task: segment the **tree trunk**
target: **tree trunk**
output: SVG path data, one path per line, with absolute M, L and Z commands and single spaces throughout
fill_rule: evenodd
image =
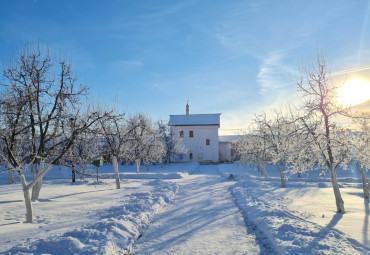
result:
M 148 162 L 146 165 L 145 163 L 146 167 L 146 170 L 149 171 L 150 170 L 150 166 Z
M 369 199 L 369 186 L 367 182 L 365 171 L 365 167 L 361 167 L 359 163 L 358 166 L 360 170 L 362 178 L 363 189 L 364 199 Z
M 26 210 L 26 222 L 32 222 L 33 220 L 33 216 L 32 203 L 30 195 L 29 188 L 27 188 L 27 183 L 25 177 L 23 173 L 22 173 L 19 175 L 21 180 L 22 186 L 23 191 L 24 195 Z
M 268 177 L 268 175 L 266 171 L 265 166 L 264 164 L 258 164 L 258 167 L 260 171 L 264 176 L 264 177 Z
M 298 178 L 301 178 L 301 172 L 298 172 Z
M 76 182 L 76 178 L 75 165 L 76 164 L 72 163 L 72 183 Z
M 280 164 L 276 165 L 278 166 L 278 169 L 280 173 L 281 177 L 281 184 L 282 188 L 286 188 L 286 183 L 284 170 L 282 170 Z M 285 167 L 284 168 L 285 170 Z
M 15 184 L 15 180 L 13 174 L 14 171 L 11 169 L 9 169 L 8 172 L 8 184 Z
M 139 170 L 141 161 L 140 159 L 136 159 L 135 161 L 137 172 L 137 174 L 139 174 Z
M 40 191 L 42 186 L 42 178 L 40 178 L 33 186 L 32 191 L 32 195 L 31 197 L 32 201 L 38 200 L 39 198 Z M 40 174 L 43 169 L 40 163 L 40 167 L 38 169 L 37 163 L 33 163 L 32 166 L 33 179 L 35 180 L 39 174 Z
M 39 170 L 38 169 L 39 174 L 33 177 L 32 185 L 30 184 L 32 187 L 32 189 L 33 189 L 35 185 L 39 184 L 38 188 L 35 192 L 35 198 L 33 198 L 33 197 L 34 194 L 32 190 L 32 196 L 31 199 L 33 200 L 37 200 L 39 197 L 40 192 L 41 188 L 42 180 L 45 175 L 46 174 L 51 170 L 54 165 L 48 165 L 46 169 L 45 166 L 43 162 L 41 162 Z
M 96 182 L 97 184 L 99 181 L 99 165 L 97 168 L 97 172 L 96 179 L 97 177 Z
M 260 166 L 257 162 L 257 168 L 258 172 L 262 174 L 262 171 Z
M 345 213 L 344 204 L 344 202 L 341 195 L 335 171 L 334 166 L 333 164 L 330 164 L 330 168 L 331 182 L 335 197 L 337 210 L 338 213 Z
M 76 165 L 72 164 L 72 182 L 76 182 L 76 175 L 75 166 Z
M 118 163 L 117 156 L 113 156 L 112 161 L 115 175 L 116 183 L 116 188 L 119 189 L 120 189 L 120 181 L 119 174 Z

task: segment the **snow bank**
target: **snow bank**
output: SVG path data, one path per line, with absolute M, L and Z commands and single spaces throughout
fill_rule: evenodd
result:
M 195 169 L 199 166 L 199 162 L 190 162 L 188 163 L 172 163 L 161 165 L 150 165 L 150 171 L 147 171 L 146 166 L 142 165 L 140 167 L 140 172 L 137 176 L 136 171 L 136 166 L 128 164 L 129 165 L 119 165 L 119 171 L 121 179 L 179 179 L 186 178 L 189 174 L 193 173 Z M 72 179 L 72 172 L 69 168 L 62 166 L 55 166 L 42 178 L 46 181 L 51 179 L 54 183 L 58 179 Z M 114 178 L 114 170 L 112 164 L 103 164 L 99 169 L 99 176 L 106 179 L 109 178 Z M 96 178 L 96 167 L 92 165 L 85 170 L 92 175 L 90 176 L 86 176 L 85 179 L 94 181 Z M 8 175 L 7 171 L 0 171 L 0 185 L 6 185 L 8 182 Z M 32 174 L 30 170 L 26 170 L 24 173 L 28 182 L 32 180 Z M 17 183 L 21 182 L 17 179 L 15 179 Z M 79 179 L 78 174 L 75 179 Z
M 363 244 L 338 229 L 336 225 L 344 216 L 340 214 L 332 213 L 333 217 L 328 224 L 318 224 L 317 219 L 311 215 L 319 213 L 322 208 L 314 205 L 310 208 L 309 206 L 304 209 L 297 208 L 306 204 L 298 205 L 291 194 L 300 191 L 295 188 L 290 189 L 281 189 L 278 186 L 251 176 L 249 177 L 237 183 L 231 187 L 231 191 L 245 219 L 251 230 L 258 236 L 260 240 L 266 240 L 268 246 L 272 246 L 274 251 L 278 254 L 366 254 L 370 251 L 370 247 Z M 324 202 L 334 204 L 333 197 L 323 196 Z M 310 201 L 304 201 L 308 204 L 314 204 L 315 200 Z M 358 224 L 357 226 L 350 226 L 354 229 L 361 228 Z M 319 188 L 316 187 L 308 189 L 314 189 L 319 190 Z M 319 197 L 319 192 L 314 193 Z M 323 213 L 321 217 L 326 217 Z
M 127 174 L 120 174 L 120 178 L 127 179 L 180 179 L 185 178 L 189 175 L 187 173 L 183 173 L 177 172 L 179 173 L 141 173 L 137 174 L 133 173 Z
M 141 232 L 146 228 L 155 214 L 159 212 L 166 203 L 170 202 L 178 190 L 178 184 L 167 182 L 160 180 L 154 180 L 146 184 L 153 187 L 150 191 L 134 193 L 131 193 L 129 200 L 123 204 L 118 206 L 114 206 L 101 212 L 101 217 L 94 223 L 83 226 L 69 231 L 61 235 L 57 235 L 42 239 L 32 239 L 22 243 L 4 252 L 6 254 L 31 254 L 35 253 L 39 254 L 43 253 L 60 254 L 118 254 L 127 253 L 135 242 L 140 236 Z
M 254 176 L 259 177 L 263 176 L 262 173 L 258 172 L 257 167 L 253 165 L 246 165 L 234 163 L 232 164 L 223 164 L 219 165 L 220 173 L 226 177 L 229 176 L 230 173 L 234 175 L 234 178 L 241 179 L 246 179 L 250 175 Z M 297 174 L 292 174 L 286 173 L 287 184 L 289 187 L 289 183 L 293 183 L 297 181 L 314 182 L 330 182 L 330 175 L 328 171 L 324 172 L 320 170 L 316 169 L 310 171 L 306 173 L 302 173 L 300 178 Z M 354 183 L 354 182 L 358 183 L 361 182 L 361 174 L 359 170 L 357 165 L 353 164 L 346 170 L 340 167 L 336 170 L 338 182 L 348 183 L 349 182 Z M 266 164 L 265 168 L 268 175 L 268 177 L 263 179 L 270 181 L 280 181 L 280 173 L 275 165 L 270 164 Z

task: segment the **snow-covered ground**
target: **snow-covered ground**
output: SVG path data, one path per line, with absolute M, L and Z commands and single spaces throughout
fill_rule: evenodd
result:
M 320 171 L 314 171 L 299 178 L 291 175 L 286 190 L 280 187 L 280 173 L 272 167 L 266 167 L 270 178 L 264 178 L 252 167 L 242 168 L 235 164 L 225 165 L 219 165 L 220 172 L 226 177 L 231 173 L 240 181 L 230 189 L 235 199 L 246 220 L 251 226 L 248 230 L 258 236 L 266 238 L 277 254 L 366 254 L 370 253 L 369 201 L 364 201 L 362 194 L 362 187 L 360 183 L 359 174 L 355 168 L 346 171 L 339 169 L 337 173 L 340 181 L 341 191 L 344 201 L 346 210 L 346 214 L 337 214 L 333 191 L 330 184 L 329 176 L 320 176 Z
M 256 240 L 254 235 L 248 234 L 243 218 L 235 204 L 228 188 L 235 183 L 221 177 L 216 166 L 212 165 L 200 165 L 193 174 L 179 183 L 180 189 L 173 204 L 168 207 L 165 212 L 156 216 L 153 223 L 138 242 L 132 254 L 248 254 L 259 254 L 261 250 Z
M 269 179 L 263 177 L 251 167 L 244 168 L 234 164 L 210 165 L 205 166 L 192 163 L 160 166 L 152 166 L 149 172 L 142 168 L 139 175 L 135 174 L 136 169 L 132 166 L 120 166 L 122 185 L 120 190 L 115 189 L 112 165 L 105 165 L 98 171 L 106 177 L 95 184 L 93 178 L 89 178 L 85 181 L 79 180 L 75 183 L 70 183 L 70 170 L 55 168 L 45 178 L 39 201 L 33 203 L 35 220 L 33 223 L 24 223 L 25 208 L 20 184 L 7 185 L 7 173 L 0 173 L 0 254 L 120 254 L 130 252 L 137 254 L 317 254 L 370 254 L 369 203 L 362 198 L 362 187 L 356 170 L 338 171 L 342 195 L 345 203 L 346 215 L 336 214 L 333 194 L 328 176 L 320 176 L 318 170 L 299 178 L 291 176 L 285 189 L 280 188 L 279 172 L 268 166 Z M 231 173 L 234 178 L 229 179 Z
M 42 253 L 59 254 L 113 254 L 127 252 L 150 222 L 154 215 L 161 211 L 164 205 L 170 202 L 178 190 L 178 185 L 172 181 L 158 179 L 165 177 L 179 178 L 194 170 L 198 164 L 177 164 L 166 166 L 162 169 L 158 166 L 153 166 L 149 173 L 142 168 L 143 174 L 139 174 L 136 179 L 124 179 L 120 190 L 115 189 L 115 181 L 111 179 L 102 179 L 96 184 L 93 178 L 88 178 L 87 182 L 79 180 L 75 183 L 71 183 L 70 178 L 71 174 L 69 170 L 57 168 L 51 170 L 45 178 L 39 201 L 33 203 L 34 215 L 34 223 L 24 223 L 25 215 L 23 196 L 20 184 L 12 185 L 6 184 L 7 173 L 0 173 L 0 234 L 0 253 L 11 254 L 38 254 Z M 109 165 L 105 165 L 98 171 L 106 177 L 112 176 L 113 168 Z M 119 166 L 123 176 L 132 174 L 137 170 L 132 166 Z M 148 175 L 152 175 L 153 179 L 148 179 Z M 159 169 L 162 173 L 156 173 Z

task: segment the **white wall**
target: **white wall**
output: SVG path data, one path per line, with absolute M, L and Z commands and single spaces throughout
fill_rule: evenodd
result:
M 206 162 L 218 162 L 219 160 L 218 125 L 211 125 L 207 126 L 171 126 L 171 130 L 176 137 L 180 136 L 180 131 L 184 131 L 184 136 L 182 140 L 187 152 L 182 159 L 176 161 L 179 162 L 187 162 L 191 161 Z M 189 131 L 193 131 L 193 138 L 189 137 Z M 206 145 L 206 141 L 208 138 L 210 141 L 210 145 Z M 190 153 L 194 154 L 193 155 L 193 159 L 190 159 Z
M 219 142 L 219 158 L 220 162 L 231 162 L 231 143 L 229 142 Z

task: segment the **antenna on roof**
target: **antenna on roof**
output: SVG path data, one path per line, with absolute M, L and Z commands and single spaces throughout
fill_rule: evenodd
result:
M 189 100 L 187 100 L 186 111 L 186 115 L 189 115 L 190 113 L 189 104 Z

